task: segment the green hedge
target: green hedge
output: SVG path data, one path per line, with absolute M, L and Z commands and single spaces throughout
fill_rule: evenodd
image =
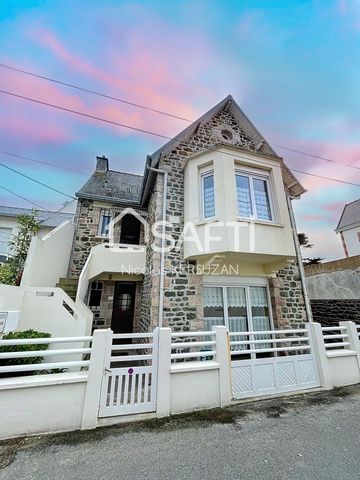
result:
M 42 338 L 48 338 L 51 336 L 49 333 L 39 332 L 30 328 L 29 330 L 12 332 L 4 335 L 3 340 L 21 339 Z M 31 351 L 44 350 L 48 350 L 48 343 L 42 344 L 18 345 L 0 346 L 0 353 L 11 352 Z M 0 366 L 8 366 L 30 364 L 35 364 L 42 363 L 44 357 L 38 356 L 40 357 L 27 357 L 23 358 L 3 359 L 0 360 Z M 31 375 L 34 372 L 30 372 Z

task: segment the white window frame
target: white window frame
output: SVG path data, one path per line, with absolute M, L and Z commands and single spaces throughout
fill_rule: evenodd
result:
M 268 223 L 276 223 L 275 213 L 275 209 L 274 209 L 270 175 L 254 173 L 236 168 L 235 171 L 235 186 L 236 190 L 237 212 L 238 218 L 242 219 L 253 220 Z M 268 195 L 269 199 L 269 204 L 271 219 L 267 220 L 261 219 L 257 217 L 257 213 L 253 181 L 255 179 L 261 180 L 266 182 Z M 242 216 L 239 211 L 238 204 L 239 203 L 237 190 L 236 177 L 237 175 L 246 177 L 249 179 L 250 197 L 252 209 L 252 215 L 248 217 Z
M 10 253 L 10 246 L 9 244 L 11 239 L 12 233 L 12 228 L 4 227 L 0 227 L 0 232 L 3 232 L 4 234 L 8 234 L 8 239 L 6 251 L 3 253 L 0 252 L 0 255 L 6 257 L 7 259 Z M 5 241 L 2 241 L 0 242 L 5 244 Z
M 101 209 L 99 219 L 98 232 L 98 236 L 104 238 L 108 237 L 109 231 L 102 233 L 102 229 L 103 217 L 107 216 L 111 217 L 110 218 L 109 224 L 112 220 L 112 218 L 111 211 L 107 209 Z
M 209 282 L 203 284 L 203 287 L 213 287 L 222 288 L 223 308 L 223 312 L 224 324 L 229 332 L 229 327 L 228 304 L 226 288 L 231 287 L 240 287 L 245 288 L 246 307 L 247 315 L 248 331 L 254 331 L 251 307 L 250 292 L 250 287 L 261 287 L 266 288 L 267 297 L 269 313 L 270 330 L 274 330 L 274 324 L 273 320 L 271 299 L 270 294 L 269 287 L 268 283 L 257 282 L 251 283 L 217 283 Z M 249 335 L 249 340 L 256 340 L 255 335 Z M 256 353 L 249 354 L 253 360 L 256 358 Z M 271 343 L 271 339 L 269 337 L 269 343 Z
M 216 218 L 216 205 L 215 184 L 215 180 L 214 169 L 210 169 L 200 173 L 200 187 L 201 197 L 200 201 L 201 205 L 201 218 L 203 221 L 207 221 L 212 220 Z M 214 189 L 214 215 L 210 217 L 206 217 L 205 214 L 205 200 L 204 193 L 205 195 L 204 184 L 204 179 L 211 176 L 213 177 Z

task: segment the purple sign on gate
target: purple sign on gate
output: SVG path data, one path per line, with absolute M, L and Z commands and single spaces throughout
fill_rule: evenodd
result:
M 128 374 L 130 375 L 133 374 L 133 370 L 134 372 L 133 368 L 129 368 L 128 370 Z

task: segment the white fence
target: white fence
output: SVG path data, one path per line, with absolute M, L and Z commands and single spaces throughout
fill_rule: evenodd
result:
M 157 339 L 158 331 L 154 333 L 120 334 L 114 334 L 109 330 L 107 334 L 109 349 L 109 353 L 105 363 L 104 378 L 102 382 L 99 415 L 101 417 L 156 411 L 157 373 L 158 343 Z
M 96 330 L 92 336 L 65 337 L 18 340 L 4 340 L 0 342 L 0 386 L 1 438 L 60 431 L 93 428 L 107 422 L 131 421 L 144 415 L 158 417 L 205 408 L 222 407 L 231 403 L 232 398 L 240 399 L 260 395 L 279 394 L 295 390 L 308 390 L 315 387 L 326 389 L 360 382 L 360 350 L 359 329 L 351 322 L 344 322 L 337 327 L 323 328 L 318 324 L 309 324 L 307 329 L 228 333 L 225 327 L 214 327 L 213 331 L 193 332 L 173 332 L 168 328 L 162 328 L 148 334 L 115 335 L 109 330 Z M 47 350 L 38 349 L 26 350 L 28 345 L 49 345 Z M 4 351 L 16 346 L 21 347 L 22 351 Z M 41 364 L 30 359 L 43 358 Z M 4 364 L 16 360 L 16 365 Z
M 304 329 L 255 331 L 249 332 L 230 332 L 230 339 L 233 397 L 237 399 L 262 395 L 268 395 L 320 387 L 316 359 L 312 347 L 311 334 L 311 327 Z

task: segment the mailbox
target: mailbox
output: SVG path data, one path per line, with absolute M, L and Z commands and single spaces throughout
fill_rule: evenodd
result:
M 13 310 L 9 310 L 7 311 L 0 311 L 0 334 L 4 334 L 17 329 L 19 321 L 20 315 L 20 311 Z

